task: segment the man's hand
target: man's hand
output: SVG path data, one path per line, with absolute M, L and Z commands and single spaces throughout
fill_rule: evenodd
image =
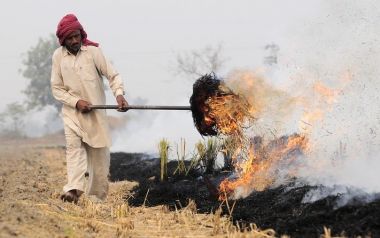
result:
M 124 97 L 125 96 L 119 95 L 116 98 L 116 100 L 118 104 L 119 107 L 117 111 L 122 112 L 126 112 L 128 109 L 127 108 L 129 104 L 128 103 Z
M 92 109 L 90 107 L 91 104 L 88 102 L 84 100 L 78 100 L 77 105 L 76 103 L 76 107 L 80 112 L 85 113 L 87 113 L 91 111 Z

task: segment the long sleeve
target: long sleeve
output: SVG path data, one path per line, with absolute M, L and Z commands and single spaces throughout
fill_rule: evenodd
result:
M 75 95 L 74 95 L 68 91 L 64 84 L 60 66 L 60 57 L 62 57 L 58 52 L 59 48 L 53 55 L 52 60 L 51 84 L 52 93 L 55 99 L 56 99 L 64 104 L 68 105 L 71 107 L 75 108 L 77 103 L 80 98 Z
M 103 75 L 108 79 L 109 85 L 115 97 L 119 95 L 124 95 L 124 89 L 123 82 L 119 74 L 113 67 L 110 62 L 106 59 L 100 48 L 96 47 L 93 47 L 94 51 L 94 60 L 97 68 L 100 72 Z

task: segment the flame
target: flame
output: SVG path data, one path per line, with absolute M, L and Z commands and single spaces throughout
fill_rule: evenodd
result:
M 261 78 L 249 72 L 243 71 L 239 73 L 239 77 L 231 80 L 229 84 L 235 91 L 242 94 L 233 94 L 229 88 L 225 89 L 226 85 L 220 85 L 219 89 L 222 93 L 216 95 L 208 98 L 205 103 L 205 107 L 202 108 L 204 116 L 203 120 L 205 124 L 217 127 L 220 136 L 225 136 L 230 139 L 230 143 L 226 149 L 230 153 L 237 177 L 237 179 L 225 179 L 219 186 L 219 192 L 221 200 L 234 196 L 238 193 L 248 194 L 254 190 L 260 191 L 273 184 L 275 178 L 273 169 L 283 161 L 290 163 L 295 157 L 303 152 L 307 146 L 307 141 L 306 136 L 295 135 L 283 137 L 265 144 L 260 139 L 260 143 L 254 142 L 248 137 L 246 131 L 252 124 L 256 115 L 261 116 L 273 104 L 278 103 L 283 110 L 284 115 L 289 108 L 288 104 L 293 104 L 293 99 L 289 97 L 283 92 L 272 88 Z M 270 108 L 273 111 L 279 112 L 280 111 Z M 252 91 L 258 92 L 252 95 Z
M 237 167 L 239 167 L 239 175 L 237 179 L 225 179 L 219 186 L 219 200 L 225 200 L 230 197 L 236 198 L 240 195 L 244 196 L 249 194 L 253 191 L 261 191 L 272 185 L 275 180 L 277 172 L 276 170 L 281 163 L 290 163 L 301 154 L 306 152 L 308 148 L 308 138 L 304 135 L 295 134 L 288 137 L 284 136 L 276 140 L 271 141 L 264 145 L 261 144 L 257 145 L 250 145 L 249 149 L 248 160 L 240 163 Z M 239 195 L 235 193 L 240 193 Z
M 322 121 L 326 113 L 330 111 L 332 108 L 338 101 L 339 92 L 343 89 L 350 80 L 350 79 L 347 75 L 343 75 L 345 76 L 341 79 L 343 83 L 339 88 L 333 88 L 329 87 L 324 84 L 318 79 L 312 86 L 312 90 L 311 95 L 315 96 L 311 98 L 305 97 L 299 98 L 299 102 L 304 109 L 304 113 L 300 121 L 300 128 L 306 133 L 310 133 L 312 127 L 304 127 L 305 124 L 309 126 L 313 126 L 317 122 Z
M 327 104 L 331 104 L 336 102 L 336 99 L 338 94 L 338 90 L 330 88 L 325 85 L 320 81 L 318 81 L 314 84 L 313 88 L 316 93 L 320 95 L 320 96 Z
M 208 108 L 204 109 L 205 114 L 204 119 L 205 125 L 210 125 L 214 124 L 218 129 L 219 133 L 226 135 L 235 134 L 241 135 L 243 126 L 248 123 L 254 119 L 251 113 L 251 106 L 245 98 L 235 94 L 225 94 L 213 96 L 208 98 L 205 104 Z M 225 91 L 227 90 L 222 88 L 226 86 L 221 85 L 221 91 Z
M 229 77 L 228 85 L 236 92 L 243 96 L 233 97 L 214 97 L 209 99 L 208 104 L 210 111 L 208 115 L 228 138 L 232 141 L 227 149 L 232 159 L 235 171 L 234 178 L 228 178 L 219 183 L 219 199 L 224 200 L 231 198 L 235 199 L 247 196 L 253 191 L 261 191 L 273 185 L 281 172 L 285 172 L 281 170 L 286 164 L 286 177 L 295 176 L 299 167 L 296 158 L 311 152 L 311 144 L 308 139 L 314 123 L 323 120 L 326 114 L 338 100 L 341 90 L 352 80 L 352 75 L 349 71 L 342 76 L 340 85 L 336 87 L 328 87 L 319 80 L 315 80 L 313 84 L 309 85 L 298 94 L 293 92 L 291 97 L 287 92 L 277 89 L 265 82 L 263 78 L 250 71 L 235 71 Z M 277 137 L 274 133 L 274 140 L 264 140 L 264 137 L 258 137 L 256 141 L 247 135 L 244 126 L 247 117 L 257 118 L 275 122 L 269 126 L 277 133 L 277 128 L 281 129 L 281 123 L 286 123 L 287 118 L 292 120 L 292 112 L 298 113 L 300 108 L 304 112 L 295 119 L 303 126 L 308 125 L 306 129 L 301 127 L 302 134 L 295 134 L 288 136 Z
M 273 111 L 276 111 L 276 115 L 281 112 L 281 117 L 284 112 L 289 112 L 289 107 L 293 105 L 292 98 L 285 92 L 281 90 L 275 88 L 266 81 L 264 77 L 260 76 L 260 72 L 255 72 L 248 70 L 237 70 L 232 72 L 228 76 L 226 81 L 228 85 L 233 91 L 238 93 L 244 96 L 251 106 L 250 111 L 251 114 L 255 115 L 256 118 L 261 117 L 265 113 L 272 109 L 275 105 L 279 105 Z

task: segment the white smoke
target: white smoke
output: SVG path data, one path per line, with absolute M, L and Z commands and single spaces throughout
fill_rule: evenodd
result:
M 194 146 L 198 140 L 202 139 L 198 132 L 197 133 L 193 123 L 192 116 L 190 111 L 131 111 L 126 113 L 131 114 L 131 120 L 127 122 L 126 127 L 125 127 L 113 132 L 113 145 L 111 148 L 112 151 L 135 152 L 143 152 L 155 155 L 158 153 L 158 145 L 160 140 L 164 138 L 168 140 L 171 145 L 171 154 L 176 154 L 176 144 L 179 144 L 182 138 L 184 139 L 186 143 L 187 153 L 191 153 Z M 184 134 L 187 137 L 183 138 Z
M 23 121 L 23 123 L 21 126 L 24 132 L 26 137 L 40 137 L 49 134 L 53 133 L 57 133 L 57 131 L 63 130 L 62 122 L 61 118 L 57 112 L 56 109 L 51 106 L 46 106 L 43 110 L 39 111 L 33 110 L 27 112 L 27 115 Z
M 344 205 L 355 197 L 367 202 L 377 198 L 380 191 L 380 175 L 378 171 L 380 167 L 380 136 L 380 107 L 378 107 L 380 83 L 378 79 L 380 60 L 380 50 L 378 39 L 380 32 L 378 25 L 380 18 L 374 1 L 357 2 L 352 0 L 343 2 L 332 2 L 326 8 L 325 17 L 316 22 L 310 23 L 310 34 L 297 43 L 297 51 L 305 53 L 290 57 L 297 57 L 297 69 L 285 70 L 287 73 L 281 75 L 291 76 L 287 82 L 289 92 L 293 91 L 291 79 L 297 81 L 299 86 L 306 86 L 312 80 L 320 80 L 325 84 L 338 89 L 338 93 L 333 103 L 323 108 L 324 112 L 322 119 L 315 122 L 309 128 L 311 132 L 310 139 L 312 149 L 307 159 L 303 160 L 303 166 L 299 173 L 299 179 L 312 185 L 323 185 L 323 187 L 312 191 L 305 197 L 304 202 L 311 202 L 332 195 L 340 195 L 339 205 Z M 344 74 L 349 74 L 349 80 L 342 84 L 341 80 Z
M 279 135 L 297 133 L 307 134 L 311 149 L 295 163 L 290 165 L 282 164 L 275 185 L 283 184 L 289 173 L 294 174 L 294 166 L 299 167 L 296 175 L 301 184 L 317 185 L 316 189 L 310 191 L 304 198 L 304 202 L 311 202 L 330 196 L 339 196 L 337 207 L 355 200 L 366 202 L 379 198 L 380 188 L 380 157 L 380 108 L 378 104 L 380 97 L 380 82 L 377 77 L 380 73 L 380 50 L 378 39 L 380 35 L 378 24 L 380 17 L 375 1 L 346 1 L 342 2 L 326 2 L 325 13 L 314 19 L 300 23 L 301 27 L 293 32 L 292 44 L 280 45 L 278 64 L 257 72 L 236 72 L 229 78 L 239 78 L 236 80 L 251 80 L 250 86 L 239 86 L 245 90 L 245 94 L 254 94 L 261 95 L 254 100 L 263 100 L 265 107 L 256 124 L 252 135 L 262 135 L 268 139 L 270 134 Z M 266 83 L 271 84 L 272 90 L 266 85 L 260 87 L 256 86 L 262 83 L 260 77 L 264 78 Z M 327 96 L 315 90 L 316 86 L 327 90 Z M 243 194 L 238 189 L 234 194 Z M 286 92 L 280 94 L 276 90 Z M 301 99 L 293 101 L 292 98 Z

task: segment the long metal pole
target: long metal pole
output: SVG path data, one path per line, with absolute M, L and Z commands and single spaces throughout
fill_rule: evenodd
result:
M 170 106 L 144 105 L 130 105 L 126 107 L 129 110 L 133 109 L 142 110 L 191 110 L 191 107 L 189 106 Z M 120 107 L 117 105 L 90 105 L 91 109 L 117 109 Z

